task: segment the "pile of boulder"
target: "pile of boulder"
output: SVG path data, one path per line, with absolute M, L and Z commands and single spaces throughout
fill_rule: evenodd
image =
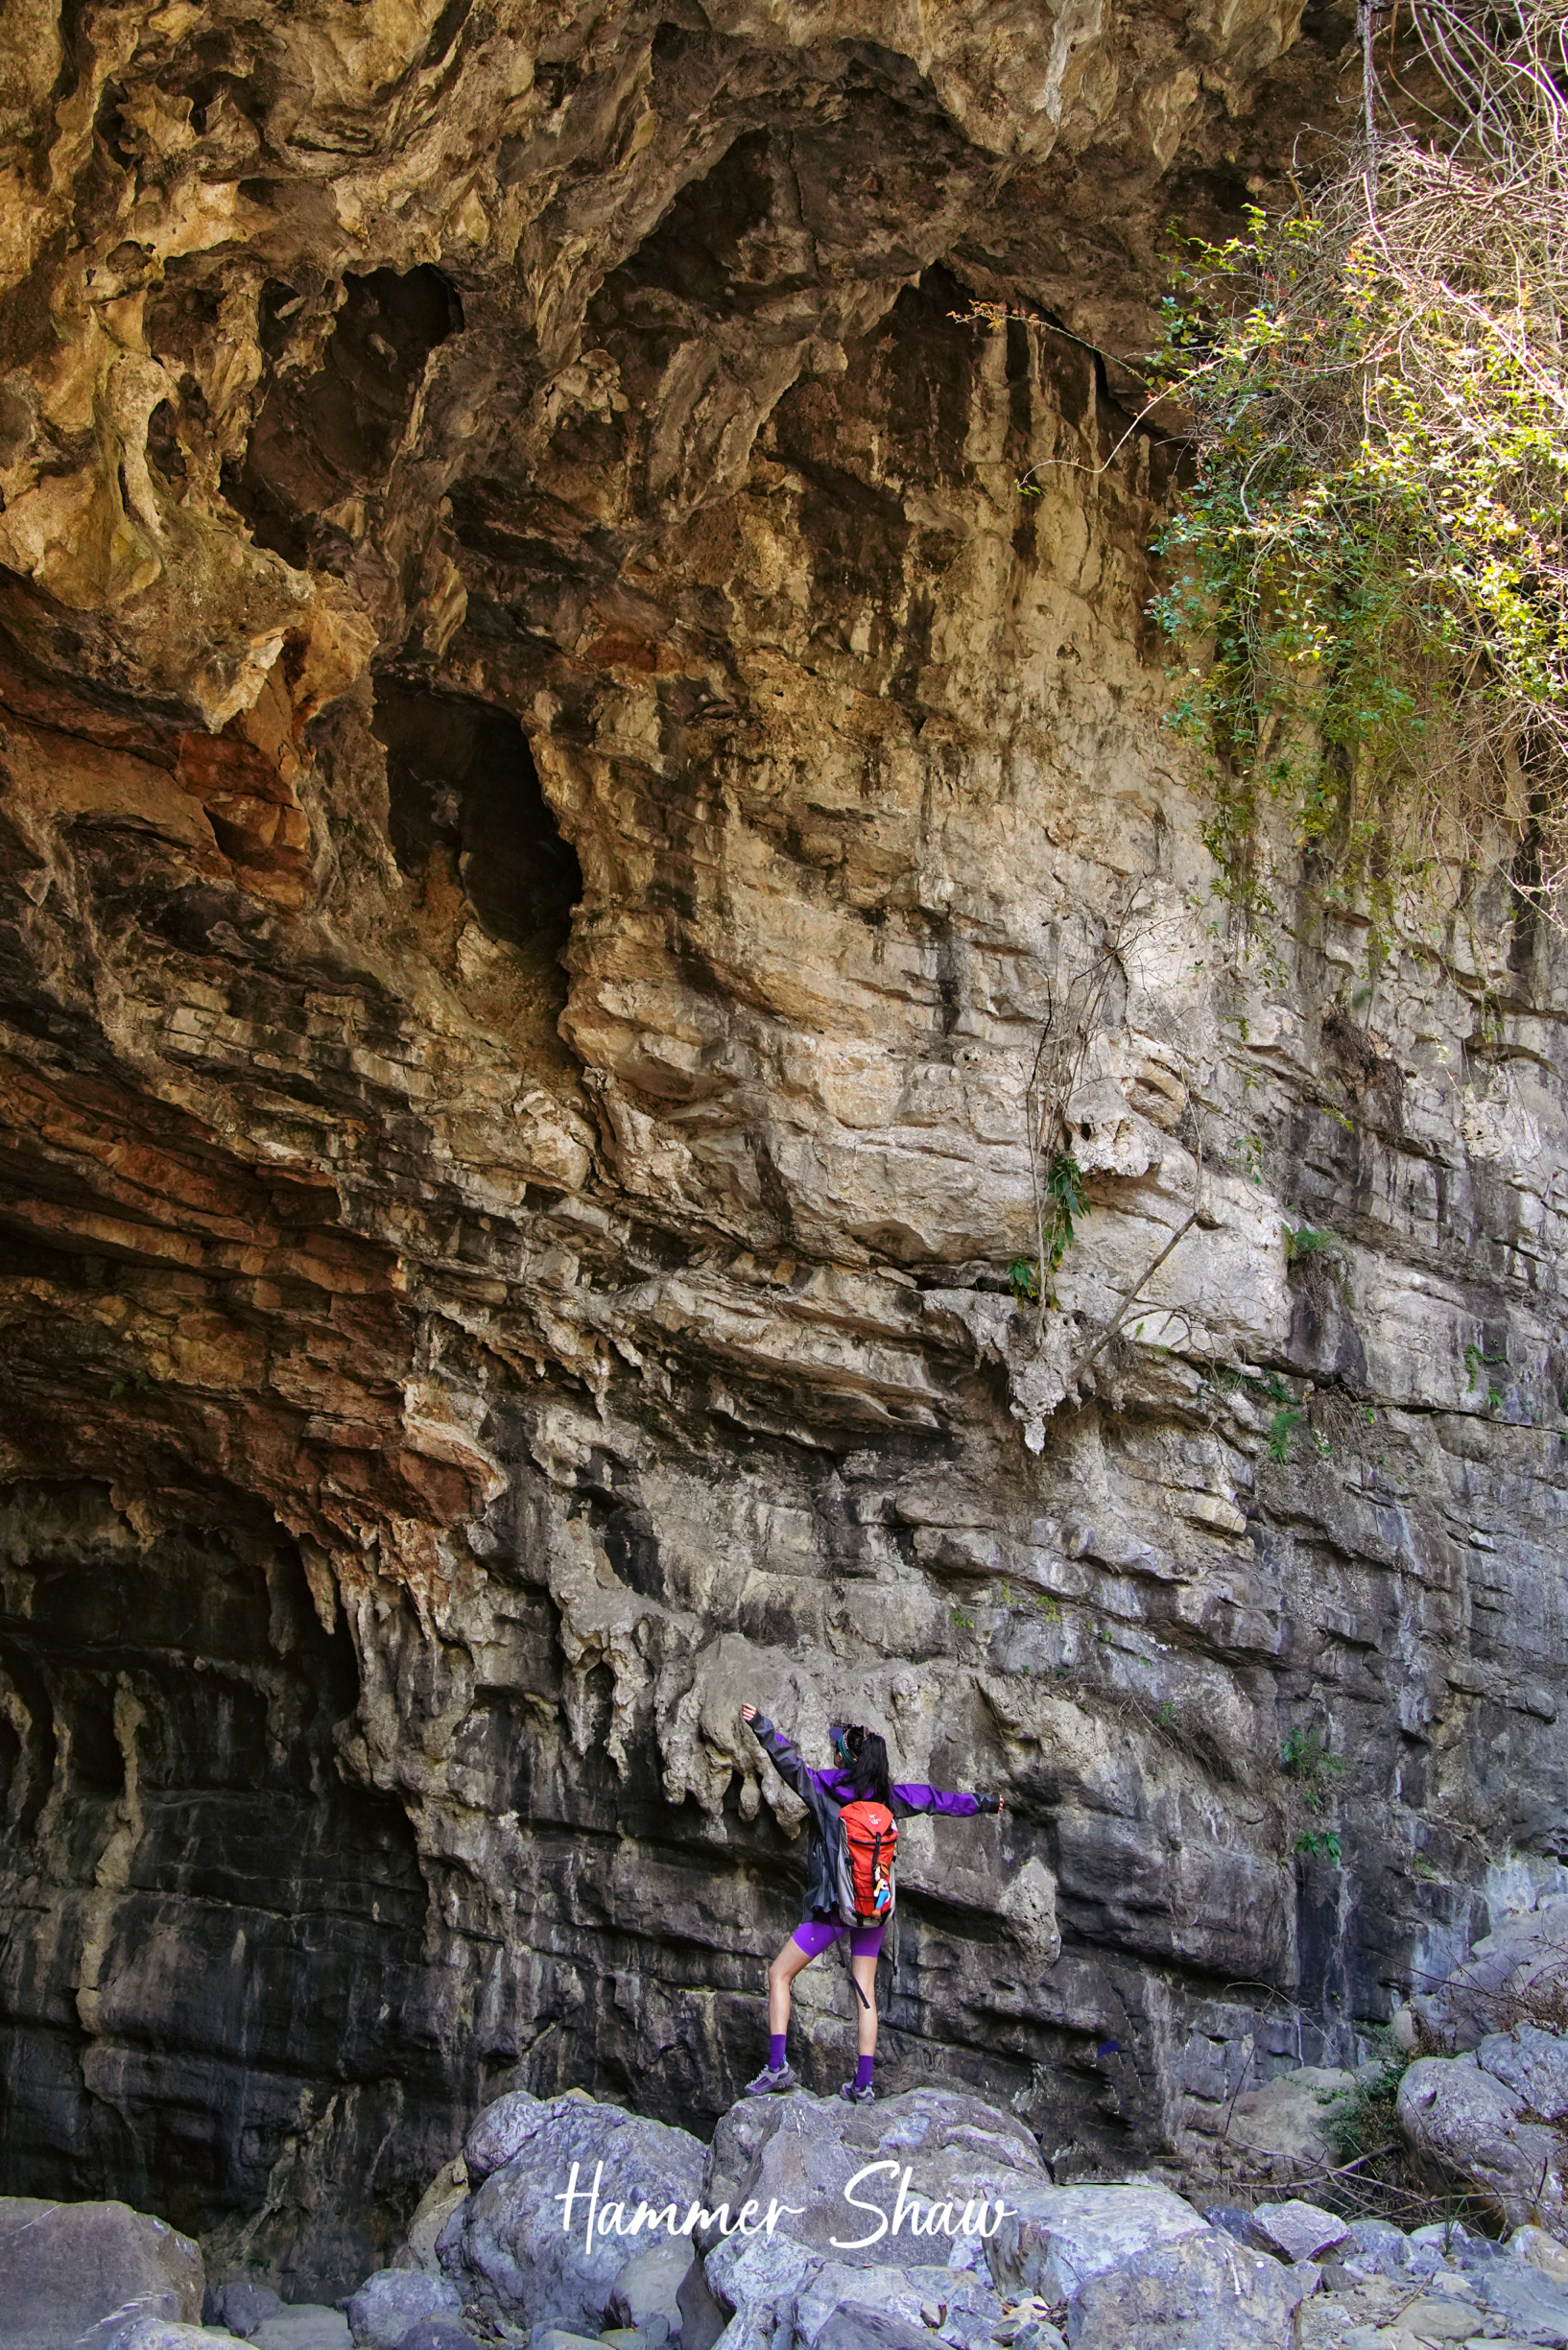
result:
M 1400 2081 L 1397 2108 L 1400 2130 L 1416 2158 L 1438 2179 L 1461 2177 L 1511 2226 L 1564 2221 L 1564 2124 L 1568 2124 L 1568 2037 L 1534 2019 L 1543 2016 L 1559 2023 L 1568 2009 L 1568 1900 L 1506 1919 L 1438 1988 L 1414 2000 L 1399 2019 L 1402 2040 L 1415 2054 Z
M 862 2107 L 805 2094 L 740 2103 L 722 2121 L 711 2144 L 577 2092 L 548 2100 L 512 2092 L 479 2116 L 460 2159 L 435 2180 L 395 2260 L 334 2307 L 284 2305 L 264 2286 L 236 2280 L 204 2291 L 199 2250 L 170 2229 L 116 2205 L 0 2205 L 0 2305 L 20 2313 L 2 2337 L 11 2350 L 183 2350 L 242 2338 L 258 2350 L 472 2350 L 476 2344 L 567 2350 L 1417 2350 L 1434 2344 L 1568 2346 L 1568 2249 L 1530 2223 L 1502 2244 L 1456 2225 L 1403 2232 L 1381 2220 L 1346 2220 L 1299 2198 L 1205 2212 L 1155 2180 L 1054 2185 L 1032 2135 L 1013 2115 L 966 2094 L 926 2087 Z

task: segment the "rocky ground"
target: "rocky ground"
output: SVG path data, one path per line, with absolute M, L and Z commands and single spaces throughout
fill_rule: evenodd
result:
M 1152 2181 L 1055 2186 L 1033 2137 L 1010 2113 L 958 2091 L 924 2088 L 863 2107 L 801 2093 L 736 2104 L 710 2144 L 577 2092 L 547 2101 L 511 2092 L 479 2116 L 457 2161 L 437 2176 L 394 2265 L 372 2273 L 336 2306 L 293 2302 L 250 2278 L 204 2290 L 199 2251 L 164 2226 L 114 2205 L 0 2205 L 0 2281 L 8 2290 L 7 2350 L 183 2350 L 238 2337 L 260 2350 L 1434 2350 L 1437 2344 L 1568 2346 L 1568 2243 L 1527 2219 L 1503 2240 L 1449 2219 L 1404 2232 L 1382 2219 L 1346 2219 L 1299 2196 L 1206 2210 Z
M 259 2350 L 1434 2350 L 1444 2344 L 1568 2350 L 1568 2228 L 1562 2189 L 1568 2127 L 1568 1903 L 1511 1921 L 1402 2016 L 1403 2058 L 1347 2075 L 1301 2067 L 1255 2095 L 1236 2132 L 1235 2165 L 1251 2164 L 1247 2202 L 1150 2176 L 1062 2184 L 1016 2112 L 953 2088 L 926 2087 L 860 2104 L 799 2091 L 736 2101 L 710 2140 L 574 2090 L 549 2100 L 511 2090 L 485 2108 L 429 2184 L 392 2258 L 332 2304 L 280 2293 L 219 2244 L 210 2282 L 198 2245 L 123 2204 L 0 2202 L 0 2297 L 8 2350 L 194 2350 L 197 2342 L 243 2338 Z M 1401 2141 L 1401 2179 L 1334 2141 L 1347 2112 Z M 1336 2206 L 1265 2184 L 1268 2163 L 1307 2176 Z M 1364 2207 L 1379 2198 L 1407 2213 L 1405 2227 Z M 1433 2216 L 1412 2221 L 1417 2192 Z

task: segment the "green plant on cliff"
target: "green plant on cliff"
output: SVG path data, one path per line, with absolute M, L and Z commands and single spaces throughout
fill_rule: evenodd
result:
M 1075 1237 L 1076 1222 L 1089 1213 L 1083 1172 L 1070 1151 L 1058 1151 L 1044 1169 L 1040 1189 L 1043 1195 L 1043 1211 L 1039 1221 L 1040 1259 L 1015 1258 L 1008 1268 L 1008 1281 L 1019 1304 L 1054 1299 L 1054 1277 Z
M 1188 246 L 1156 364 L 1157 381 L 1188 418 L 1197 476 L 1158 543 L 1169 569 L 1153 608 L 1179 651 L 1177 726 L 1208 748 L 1214 794 L 1206 833 L 1228 896 L 1246 911 L 1271 903 L 1259 817 L 1274 800 L 1333 900 L 1358 899 L 1384 925 L 1402 883 L 1448 868 L 1463 888 L 1478 866 L 1505 865 L 1521 909 L 1553 908 L 1568 875 L 1568 0 L 1414 0 L 1402 12 L 1361 0 L 1366 87 L 1362 134 L 1286 216 L 1251 209 L 1242 235 Z
M 1412 2059 L 1387 2027 L 1374 2027 L 1366 2035 L 1380 2060 L 1379 2071 L 1347 2091 L 1325 2095 L 1324 2135 L 1339 2164 L 1357 2163 L 1402 2141 L 1396 2116 L 1397 2094 L 1401 2079 Z
M 1271 1418 L 1267 1440 L 1267 1449 L 1270 1460 L 1277 1463 L 1283 1464 L 1289 1461 L 1292 1436 L 1307 1416 L 1298 1409 L 1285 1406 L 1275 1411 Z
M 1311 1812 L 1320 1809 L 1330 1784 L 1349 1768 L 1346 1758 L 1330 1754 L 1324 1733 L 1296 1726 L 1288 1731 L 1281 1749 L 1281 1770 L 1295 1783 L 1301 1800 Z

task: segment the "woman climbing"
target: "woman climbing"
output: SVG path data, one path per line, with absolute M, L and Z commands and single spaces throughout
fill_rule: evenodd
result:
M 793 1741 L 748 1702 L 741 1715 L 786 1781 L 808 1806 L 812 1818 L 805 1917 L 769 1967 L 769 2059 L 746 2090 L 748 2097 L 782 2093 L 796 2086 L 797 2077 L 785 2059 L 792 1982 L 802 1969 L 847 1933 L 850 1938 L 850 1973 L 857 1996 L 857 2065 L 854 2078 L 838 2092 L 847 2101 L 870 2102 L 878 2023 L 874 1981 L 887 1921 L 892 1913 L 893 1814 L 932 1813 L 960 1817 L 1003 1812 L 1001 1795 L 937 1791 L 921 1783 L 891 1785 L 886 1745 L 881 1735 L 863 1725 L 832 1728 L 837 1766 L 824 1770 L 806 1767 Z

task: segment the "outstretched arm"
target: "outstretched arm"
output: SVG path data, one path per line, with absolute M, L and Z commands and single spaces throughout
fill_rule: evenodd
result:
M 954 1817 L 967 1817 L 982 1814 L 1000 1814 L 1004 1808 L 1004 1797 L 995 1793 L 937 1790 L 923 1783 L 902 1783 L 893 1785 L 892 1792 L 896 1806 L 913 1813 L 926 1813 Z
M 818 1775 L 806 1766 L 790 1735 L 781 1730 L 748 1702 L 742 1705 L 742 1718 L 772 1759 L 781 1776 L 808 1805 L 813 1802 Z

